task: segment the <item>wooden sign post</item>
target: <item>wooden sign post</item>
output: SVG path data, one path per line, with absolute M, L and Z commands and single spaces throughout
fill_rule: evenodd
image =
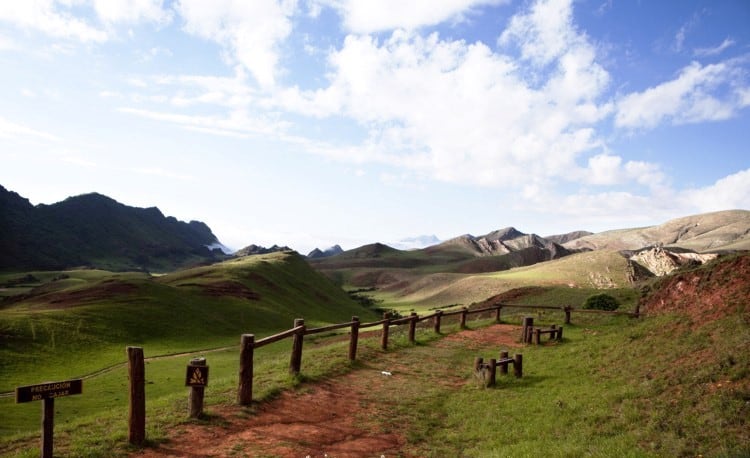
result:
M 198 418 L 202 414 L 204 395 L 204 390 L 208 382 L 208 371 L 209 367 L 206 364 L 206 359 L 201 357 L 192 359 L 187 367 L 185 385 L 191 387 L 189 399 L 189 414 L 190 418 Z
M 82 393 L 82 379 L 77 379 L 57 382 L 48 382 L 35 385 L 16 387 L 16 403 L 22 403 L 43 400 L 42 425 L 41 454 L 42 458 L 52 458 L 53 454 L 54 407 L 54 398 L 80 394 Z

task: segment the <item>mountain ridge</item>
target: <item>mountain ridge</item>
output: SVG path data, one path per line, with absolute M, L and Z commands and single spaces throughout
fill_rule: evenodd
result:
M 127 206 L 99 193 L 91 193 L 69 197 L 59 203 L 33 205 L 25 198 L 0 186 L 0 270 L 35 269 L 48 270 L 83 266 L 119 270 L 152 270 L 161 271 L 223 259 L 223 255 L 207 247 L 220 242 L 206 224 L 199 221 L 182 222 L 171 216 L 166 216 L 156 207 L 143 208 Z

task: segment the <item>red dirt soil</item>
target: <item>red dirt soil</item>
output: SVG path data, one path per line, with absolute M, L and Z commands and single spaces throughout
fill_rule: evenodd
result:
M 373 386 L 393 384 L 393 389 L 398 389 L 398 383 L 409 383 L 409 368 L 399 366 L 397 357 L 386 352 L 384 366 L 393 371 L 393 377 L 373 369 L 362 369 L 315 384 L 309 384 L 296 391 L 285 391 L 276 399 L 259 404 L 255 413 L 238 406 L 212 406 L 209 410 L 211 416 L 221 418 L 209 425 L 185 424 L 175 428 L 166 442 L 130 455 L 138 458 L 179 457 L 197 458 L 203 457 L 248 456 L 311 458 L 318 457 L 342 458 L 412 456 L 403 451 L 407 441 L 398 428 L 386 427 L 374 420 L 387 414 L 386 407 L 373 400 L 370 392 Z M 520 327 L 509 325 L 495 325 L 489 327 L 458 332 L 442 339 L 434 345 L 447 345 L 459 341 L 471 348 L 499 347 L 504 348 L 516 347 Z M 457 376 L 442 382 L 448 387 L 458 389 L 467 381 Z
M 655 291 L 641 301 L 640 310 L 646 314 L 657 314 L 675 312 L 688 314 L 696 325 L 717 320 L 737 311 L 741 304 L 745 304 L 750 296 L 750 255 L 743 255 L 719 261 L 713 268 L 703 268 L 669 277 L 664 280 Z M 750 323 L 750 307 L 745 307 L 746 321 Z

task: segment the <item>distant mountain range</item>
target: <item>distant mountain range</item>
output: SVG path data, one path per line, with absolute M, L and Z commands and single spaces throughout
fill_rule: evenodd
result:
M 75 267 L 93 267 L 111 270 L 144 270 L 165 271 L 196 264 L 210 262 L 226 258 L 221 250 L 219 241 L 206 224 L 198 221 L 183 222 L 171 217 L 165 217 L 158 208 L 139 208 L 127 206 L 101 194 L 94 193 L 71 197 L 51 205 L 33 205 L 25 198 L 0 186 L 0 270 L 61 269 Z
M 324 270 L 354 268 L 421 268 L 458 273 L 479 273 L 503 270 L 561 258 L 577 252 L 596 250 L 619 251 L 634 262 L 650 265 L 649 269 L 662 271 L 711 257 L 692 256 L 688 253 L 708 253 L 737 250 L 750 250 L 750 210 L 732 210 L 678 218 L 657 226 L 592 233 L 581 231 L 543 237 L 508 227 L 480 236 L 467 234 L 442 242 L 433 235 L 404 239 L 393 246 L 377 243 L 345 251 L 338 245 L 322 250 L 316 248 L 306 256 L 313 265 Z M 93 267 L 111 270 L 138 270 L 163 271 L 226 259 L 225 248 L 206 224 L 198 221 L 183 222 L 163 215 L 159 209 L 129 207 L 101 194 L 93 193 L 72 197 L 51 205 L 33 205 L 26 199 L 0 185 L 0 270 L 61 269 L 75 267 Z M 250 245 L 236 252 L 234 257 L 292 250 L 286 246 L 265 247 Z M 655 246 L 661 250 L 643 252 Z

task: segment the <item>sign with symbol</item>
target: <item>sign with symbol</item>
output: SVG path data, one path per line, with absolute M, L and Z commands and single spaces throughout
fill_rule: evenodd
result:
M 208 374 L 209 366 L 199 366 L 187 365 L 186 377 L 185 386 L 203 387 L 207 385 L 208 381 Z

